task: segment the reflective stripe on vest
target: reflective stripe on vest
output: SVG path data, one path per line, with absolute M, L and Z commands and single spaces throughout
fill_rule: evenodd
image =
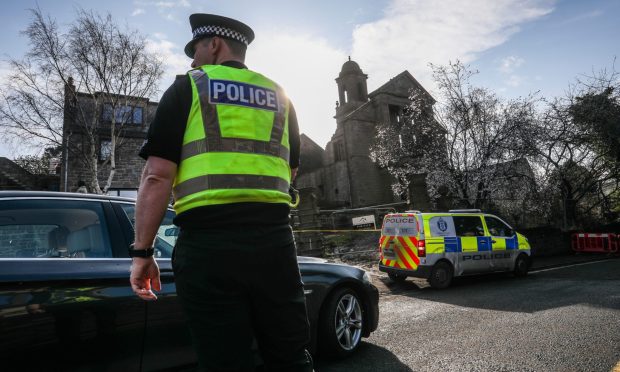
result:
M 284 193 L 288 193 L 289 187 L 289 182 L 278 177 L 253 175 L 227 175 L 208 175 L 193 178 L 178 185 L 175 189 L 175 196 L 180 199 L 194 193 L 194 190 L 221 189 L 246 189 L 244 188 L 259 189 L 276 190 Z
M 289 162 L 290 150 L 282 143 L 285 131 L 288 111 L 288 101 L 283 92 L 277 85 L 262 77 L 267 82 L 275 86 L 271 88 L 264 88 L 234 80 L 235 73 L 230 81 L 218 80 L 217 74 L 207 68 L 208 73 L 201 68 L 188 72 L 195 86 L 192 114 L 188 120 L 185 142 L 182 148 L 181 161 L 174 187 L 176 213 L 204 205 L 251 201 L 275 203 L 287 203 L 291 200 L 288 194 L 290 174 Z M 270 101 L 280 104 L 268 108 L 273 114 L 273 121 L 268 141 L 255 139 L 223 137 L 218 116 L 218 108 L 221 103 L 212 103 L 210 93 L 217 92 L 217 83 L 221 88 L 225 83 L 235 84 L 260 90 L 270 92 L 276 92 L 276 99 Z M 243 111 L 262 108 L 250 107 L 241 107 L 238 115 L 252 115 L 251 111 Z M 251 79 L 261 75 L 246 71 L 239 74 Z M 201 126 L 198 120 L 202 121 L 204 138 L 195 130 Z M 210 83 L 211 72 L 216 76 L 214 82 Z M 215 92 L 210 92 L 211 84 L 216 84 Z M 191 124 L 194 132 L 187 137 Z M 261 128 L 266 128 L 263 114 Z M 229 71 L 225 77 L 231 78 Z M 245 120 L 249 117 L 238 116 Z M 199 111 L 194 107 L 199 105 Z

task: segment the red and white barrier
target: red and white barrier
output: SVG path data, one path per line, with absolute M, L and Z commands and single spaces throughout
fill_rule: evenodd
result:
M 571 241 L 572 250 L 576 252 L 585 252 L 608 253 L 614 253 L 618 252 L 618 235 L 609 233 L 573 233 Z

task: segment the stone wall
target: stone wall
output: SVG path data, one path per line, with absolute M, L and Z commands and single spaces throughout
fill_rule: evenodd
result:
M 317 144 L 304 134 L 301 134 L 301 147 L 300 151 L 303 155 L 303 159 L 301 159 L 298 174 L 302 174 L 311 172 L 316 170 L 322 168 L 324 163 L 323 159 L 325 151 Z
M 324 170 L 324 192 L 322 198 L 323 199 L 331 202 L 326 205 L 339 206 L 345 206 L 350 205 L 349 182 L 350 180 L 345 160 L 328 165 Z
M 116 172 L 111 185 L 112 188 L 118 188 L 137 189 L 139 185 L 141 173 L 145 161 L 137 155 L 144 141 L 144 137 L 141 136 L 123 137 L 122 142 L 116 149 Z M 85 181 L 90 192 L 92 192 L 89 182 L 90 178 L 90 172 L 88 164 L 84 156 L 79 154 L 80 150 L 87 145 L 83 144 L 79 135 L 74 134 L 71 142 L 75 151 L 69 154 L 69 158 L 67 192 L 74 192 L 77 190 L 79 181 Z M 98 174 L 98 180 L 101 188 L 105 187 L 110 170 L 110 165 L 101 160 L 97 160 Z M 61 190 L 63 190 L 64 185 L 61 185 Z
M 551 256 L 567 254 L 571 254 L 571 239 L 570 241 L 571 232 L 566 232 L 559 229 L 548 226 L 536 228 L 517 230 L 528 239 L 532 250 L 532 255 L 535 257 Z
M 122 144 L 117 148 L 116 161 L 117 166 L 115 175 L 113 179 L 111 187 L 114 188 L 137 189 L 139 185 L 142 172 L 145 162 L 138 154 L 144 142 L 144 138 L 124 138 Z M 101 187 L 105 186 L 110 170 L 109 164 L 103 167 L 100 167 L 98 176 Z
M 370 147 L 374 139 L 375 128 L 375 124 L 371 122 L 358 120 L 352 120 L 345 123 L 346 128 L 348 160 L 350 176 L 352 181 L 353 207 L 383 204 L 392 202 L 393 198 L 390 185 L 391 178 L 374 163 L 370 158 Z
M 307 256 L 322 256 L 323 234 L 313 231 L 319 229 L 320 225 L 317 214 L 318 210 L 316 188 L 305 188 L 299 190 L 300 194 L 300 202 L 297 209 L 293 211 L 295 215 L 293 219 L 294 234 L 296 242 L 296 247 L 298 255 Z

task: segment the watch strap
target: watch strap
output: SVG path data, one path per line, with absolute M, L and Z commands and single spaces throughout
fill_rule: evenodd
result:
M 129 254 L 129 257 L 140 257 L 145 258 L 152 257 L 154 254 L 154 249 L 153 247 L 145 249 L 136 249 L 134 248 L 134 244 L 131 244 L 128 250 Z

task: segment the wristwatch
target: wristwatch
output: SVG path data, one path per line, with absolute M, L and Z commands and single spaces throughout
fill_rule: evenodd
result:
M 128 249 L 129 257 L 138 257 L 145 258 L 152 257 L 154 254 L 154 249 L 153 247 L 145 249 L 136 249 L 134 248 L 134 244 L 132 243 Z

